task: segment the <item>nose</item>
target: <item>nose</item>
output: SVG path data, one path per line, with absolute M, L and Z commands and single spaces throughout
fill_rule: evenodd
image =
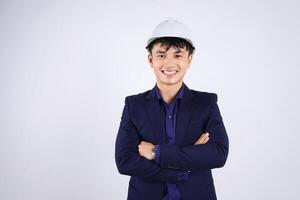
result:
M 164 66 L 173 66 L 175 64 L 174 59 L 170 56 L 166 56 L 164 60 L 164 64 L 163 62 Z

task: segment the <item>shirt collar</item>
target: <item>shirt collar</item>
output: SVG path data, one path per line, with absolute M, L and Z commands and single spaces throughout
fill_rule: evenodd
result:
M 180 99 L 184 98 L 183 97 L 184 87 L 184 83 L 182 83 L 182 85 L 180 89 L 179 90 L 176 95 L 175 100 Z M 161 97 L 160 91 L 156 83 L 155 86 L 156 96 L 159 101 L 159 99 L 163 100 L 162 95 Z

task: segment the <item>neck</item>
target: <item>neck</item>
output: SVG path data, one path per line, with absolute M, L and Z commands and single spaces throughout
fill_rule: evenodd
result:
M 170 85 L 162 84 L 158 82 L 157 83 L 157 87 L 159 88 L 161 96 L 162 96 L 163 100 L 167 103 L 173 102 L 171 101 L 173 100 L 180 89 L 183 83 L 183 81 L 181 81 L 176 84 Z

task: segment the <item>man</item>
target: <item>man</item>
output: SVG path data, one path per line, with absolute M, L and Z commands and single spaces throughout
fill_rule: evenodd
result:
M 122 174 L 131 176 L 128 189 L 128 200 L 217 200 L 211 169 L 223 167 L 227 159 L 228 153 L 228 138 L 217 103 L 217 94 L 192 90 L 187 87 L 183 81 L 183 77 L 191 64 L 194 48 L 192 40 L 185 25 L 173 19 L 169 19 L 156 26 L 147 44 L 149 63 L 156 77 L 156 84 L 152 89 L 142 93 L 126 97 L 115 146 L 115 157 L 118 170 Z

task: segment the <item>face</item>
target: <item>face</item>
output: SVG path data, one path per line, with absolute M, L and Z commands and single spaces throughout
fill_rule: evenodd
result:
M 152 54 L 148 54 L 148 60 L 150 65 L 154 72 L 156 79 L 158 85 L 169 86 L 179 84 L 183 81 L 183 78 L 187 70 L 190 66 L 192 58 L 192 55 L 189 55 L 187 50 L 182 48 L 178 49 L 171 47 L 166 52 L 166 47 L 159 44 L 154 45 L 152 50 Z

